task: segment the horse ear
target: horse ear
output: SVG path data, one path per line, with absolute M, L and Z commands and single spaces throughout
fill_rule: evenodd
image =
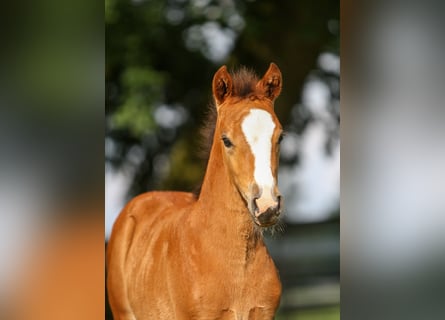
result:
M 256 86 L 258 91 L 264 94 L 265 97 L 273 101 L 278 97 L 281 91 L 282 85 L 282 77 L 281 72 L 277 65 L 273 63 L 271 63 L 268 69 L 262 79 L 258 82 Z
M 212 85 L 213 95 L 216 101 L 217 107 L 225 101 L 227 97 L 231 96 L 233 88 L 232 78 L 228 72 L 226 66 L 224 65 L 214 74 Z

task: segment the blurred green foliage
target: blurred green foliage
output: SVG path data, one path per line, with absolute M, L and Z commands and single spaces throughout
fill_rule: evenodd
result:
M 162 91 L 163 82 L 163 78 L 161 74 L 147 67 L 133 67 L 129 66 L 122 75 L 122 103 L 119 109 L 117 109 L 113 117 L 115 128 L 128 128 L 133 136 L 140 136 L 154 129 L 155 124 L 152 116 L 153 112 L 152 107 L 158 101 Z
M 101 55 L 104 42 L 101 31 L 103 26 L 98 27 L 97 21 L 103 21 L 103 11 L 96 2 L 82 0 L 66 3 L 53 0 L 41 0 L 26 4 L 21 1 L 6 2 L 2 9 L 2 50 L 0 50 L 0 69 L 2 70 L 0 78 L 0 89 L 3 89 L 5 95 L 12 97 L 18 106 L 32 106 L 28 108 L 19 108 L 28 117 L 40 117 L 45 121 L 56 123 L 63 121 L 69 121 L 74 116 L 91 112 L 91 101 L 94 100 L 95 112 L 102 112 L 99 101 L 103 96 L 103 86 L 100 78 L 103 73 L 103 59 Z

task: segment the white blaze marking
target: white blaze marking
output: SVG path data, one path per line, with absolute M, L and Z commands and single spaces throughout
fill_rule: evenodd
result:
M 264 110 L 258 109 L 252 109 L 248 115 L 244 119 L 241 126 L 242 130 L 254 156 L 254 178 L 256 182 L 263 190 L 267 189 L 271 190 L 274 184 L 274 179 L 272 174 L 271 165 L 272 137 L 275 125 L 270 114 Z

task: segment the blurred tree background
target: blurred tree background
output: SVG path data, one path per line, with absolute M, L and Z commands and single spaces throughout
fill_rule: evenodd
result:
M 199 157 L 200 141 L 198 130 L 203 124 L 211 98 L 211 80 L 216 70 L 225 63 L 231 70 L 243 65 L 253 69 L 261 76 L 273 61 L 279 66 L 283 74 L 283 91 L 276 103 L 276 112 L 287 133 L 283 142 L 280 173 L 280 187 L 286 198 L 285 232 L 266 239 L 281 274 L 284 291 L 278 319 L 339 319 L 339 227 L 338 178 L 339 78 L 339 0 L 267 0 L 247 1 L 225 0 L 105 0 L 106 37 L 106 121 L 105 144 L 107 212 L 107 225 L 111 224 L 120 207 L 131 197 L 149 190 L 166 189 L 192 191 L 199 185 L 204 173 L 205 161 Z M 321 195 L 330 193 L 324 200 Z M 318 153 L 312 150 L 322 148 Z M 309 177 L 305 172 L 313 172 Z

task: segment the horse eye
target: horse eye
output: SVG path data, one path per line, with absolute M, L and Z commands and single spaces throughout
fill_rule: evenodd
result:
M 231 143 L 230 139 L 225 136 L 223 136 L 222 139 L 225 146 L 225 147 L 229 148 L 233 146 L 232 141 Z

